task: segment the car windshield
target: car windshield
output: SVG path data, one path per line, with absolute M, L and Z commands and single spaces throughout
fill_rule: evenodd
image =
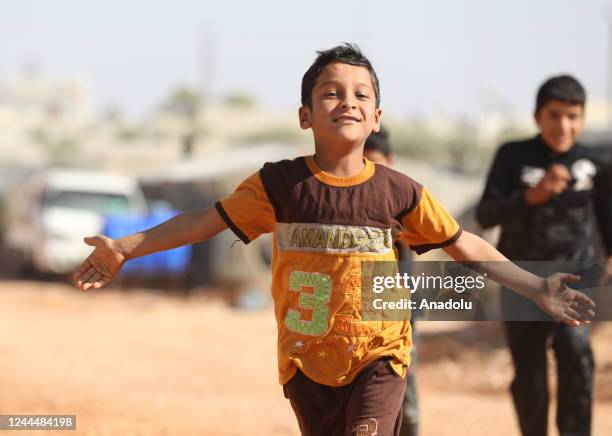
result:
M 43 203 L 45 207 L 59 207 L 75 209 L 86 210 L 102 214 L 113 214 L 130 212 L 130 205 L 127 196 L 119 194 L 96 192 L 88 192 L 61 190 L 46 190 Z

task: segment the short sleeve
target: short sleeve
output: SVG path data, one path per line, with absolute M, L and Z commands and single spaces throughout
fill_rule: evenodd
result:
M 452 244 L 458 239 L 461 233 L 461 229 L 459 225 L 446 209 L 429 193 L 427 189 L 423 188 L 419 201 L 416 207 L 402 218 L 403 229 L 400 240 L 406 243 L 418 254 L 424 253 L 432 249 L 441 248 Z
M 266 193 L 259 173 L 255 173 L 242 182 L 233 193 L 217 202 L 215 206 L 223 219 L 234 233 L 246 244 L 247 244 L 262 234 L 273 232 L 276 224 L 275 216 L 273 207 Z

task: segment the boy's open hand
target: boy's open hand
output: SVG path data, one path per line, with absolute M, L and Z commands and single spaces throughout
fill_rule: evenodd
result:
M 94 237 L 88 237 L 84 238 L 84 242 L 88 245 L 96 247 L 90 255 L 80 266 L 73 276 L 75 284 L 81 290 L 86 291 L 91 288 L 101 288 L 111 281 L 118 273 L 126 259 L 117 246 L 116 242 L 108 237 L 99 235 Z
M 545 292 L 537 296 L 534 300 L 542 309 L 557 320 L 573 326 L 580 325 L 581 322 L 588 323 L 595 318 L 595 304 L 591 299 L 581 292 L 574 290 L 567 286 L 567 282 L 576 282 L 580 280 L 580 277 L 572 274 L 560 273 L 555 273 L 545 279 Z

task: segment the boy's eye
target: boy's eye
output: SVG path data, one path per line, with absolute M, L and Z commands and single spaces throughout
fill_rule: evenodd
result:
M 364 93 L 359 92 L 355 94 L 357 95 L 356 96 L 360 99 L 367 99 L 368 97 L 368 95 Z
M 338 92 L 336 91 L 330 91 L 325 94 L 327 96 L 334 97 L 338 95 Z

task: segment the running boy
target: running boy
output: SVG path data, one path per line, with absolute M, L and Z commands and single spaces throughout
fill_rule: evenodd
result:
M 280 383 L 296 414 L 303 435 L 397 435 L 401 419 L 400 413 L 411 344 L 409 322 L 361 321 L 359 308 L 361 261 L 395 261 L 393 242 L 399 237 L 418 253 L 442 247 L 456 260 L 507 260 L 498 251 L 476 236 L 464 231 L 425 188 L 406 176 L 362 158 L 364 142 L 371 132 L 379 130 L 381 115 L 378 79 L 370 63 L 355 46 L 347 44 L 321 52 L 303 77 L 299 122 L 302 129 L 313 129 L 315 155 L 268 164 L 244 181 L 234 193 L 218 202 L 214 208 L 184 213 L 152 229 L 114 240 L 99 235 L 84 240 L 95 249 L 75 274 L 76 285 L 83 290 L 101 287 L 113 279 L 127 260 L 147 254 L 207 239 L 228 227 L 246 244 L 266 232 L 274 232 L 272 293 L 278 328 L 278 362 Z M 488 273 L 490 277 L 532 299 L 557 319 L 574 324 L 594 316 L 594 303 L 582 294 L 568 288 L 564 282 L 574 280 L 575 276 L 559 274 L 543 279 L 514 267 L 510 273 Z

